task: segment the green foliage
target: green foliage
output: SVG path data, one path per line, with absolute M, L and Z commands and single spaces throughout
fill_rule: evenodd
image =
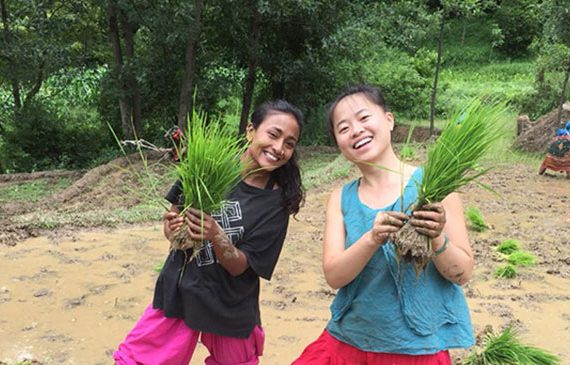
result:
M 205 113 L 194 112 L 186 134 L 187 140 L 184 151 L 180 153 L 180 161 L 176 168 L 180 180 L 185 201 L 184 206 L 198 209 L 208 213 L 218 210 L 232 188 L 238 183 L 244 167 L 240 159 L 247 146 L 236 136 L 235 132 L 224 129 L 218 121 L 208 121 Z
M 480 177 L 488 171 L 480 168 L 479 161 L 488 151 L 492 144 L 500 137 L 498 121 L 505 112 L 505 104 L 494 102 L 486 106 L 482 101 L 475 99 L 462 111 L 458 112 L 455 117 L 450 120 L 435 144 L 430 147 L 428 151 L 427 161 L 424 168 L 424 177 L 419 188 L 418 206 L 422 206 L 427 203 L 442 201 L 446 196 Z
M 498 48 L 503 53 L 510 56 L 520 56 L 524 55 L 533 40 L 540 32 L 539 8 L 540 0 L 506 0 L 501 2 L 495 15 L 495 20 L 501 31 L 503 41 Z
M 524 251 L 514 251 L 508 255 L 507 259 L 510 264 L 517 266 L 531 266 L 535 264 L 536 260 L 536 258 L 532 253 Z
M 86 166 L 95 158 L 108 139 L 107 132 L 99 126 L 94 120 L 97 116 L 89 110 L 73 109 L 64 117 L 57 114 L 55 106 L 33 101 L 24 107 L 16 116 L 15 123 L 4 133 L 4 153 L 7 159 L 3 161 L 0 167 L 3 171 L 29 171 L 62 168 L 78 168 Z
M 469 206 L 466 210 L 465 214 L 466 214 L 467 219 L 471 228 L 478 232 L 484 232 L 489 228 L 485 222 L 482 214 L 477 207 L 473 206 Z
M 507 239 L 498 245 L 496 249 L 499 252 L 506 255 L 510 255 L 512 253 L 516 251 L 519 251 L 521 247 L 519 242 L 517 240 L 513 239 Z
M 463 361 L 463 365 L 556 365 L 561 363 L 560 359 L 555 355 L 543 349 L 521 343 L 518 337 L 518 333 L 513 329 L 508 327 L 501 333 L 497 334 L 493 332 L 489 333 L 485 336 L 481 346 L 471 352 L 471 354 Z
M 19 201 L 36 202 L 43 198 L 51 195 L 68 187 L 72 182 L 67 178 L 60 178 L 55 180 L 53 179 L 40 179 L 29 182 L 15 183 L 0 188 L 0 203 Z
M 495 277 L 501 279 L 511 279 L 516 277 L 517 276 L 517 272 L 515 267 L 514 266 L 510 264 L 505 264 L 507 265 L 500 266 L 496 268 L 495 273 Z

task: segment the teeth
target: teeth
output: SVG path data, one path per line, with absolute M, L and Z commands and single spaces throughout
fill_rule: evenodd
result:
M 279 159 L 278 157 L 273 154 L 269 152 L 265 152 L 265 155 L 270 159 L 274 161 L 278 161 Z
M 361 147 L 371 141 L 372 139 L 371 137 L 367 137 L 358 141 L 353 147 L 355 149 L 357 149 Z

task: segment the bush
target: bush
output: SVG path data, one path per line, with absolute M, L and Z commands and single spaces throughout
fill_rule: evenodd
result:
M 530 45 L 541 29 L 538 11 L 539 0 L 504 0 L 498 8 L 496 13 L 495 19 L 503 36 L 503 43 L 498 47 L 501 52 L 511 57 L 517 57 L 526 54 Z
M 5 134 L 5 145 L 3 149 L 7 161 L 2 168 L 13 172 L 24 171 L 33 171 L 62 168 L 72 169 L 84 167 L 97 157 L 103 146 L 110 143 L 107 131 L 96 121 L 97 115 L 93 110 L 79 108 L 68 110 L 65 120 L 61 119 L 47 106 L 38 101 L 34 101 L 21 110 L 15 117 L 15 122 Z

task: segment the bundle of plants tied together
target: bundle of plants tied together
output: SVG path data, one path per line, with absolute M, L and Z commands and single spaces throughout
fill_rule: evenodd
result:
M 239 182 L 244 168 L 241 158 L 247 147 L 240 138 L 226 128 L 217 120 L 208 121 L 205 113 L 193 112 L 193 118 L 188 122 L 189 126 L 184 147 L 179 152 L 180 160 L 176 168 L 184 200 L 184 208 L 179 214 L 184 215 L 187 209 L 191 207 L 210 214 L 221 209 L 228 194 Z M 185 222 L 173 235 L 171 241 L 171 250 L 182 250 L 193 249 L 192 257 L 195 257 L 203 246 L 203 241 L 197 241 L 190 238 L 187 225 Z
M 435 143 L 428 150 L 423 179 L 418 185 L 418 198 L 412 210 L 420 210 L 427 204 L 440 202 L 451 193 L 458 191 L 464 186 L 476 180 L 490 170 L 481 168 L 479 163 L 481 159 L 500 136 L 500 120 L 504 113 L 506 108 L 504 103 L 494 102 L 487 104 L 478 99 L 469 102 L 469 106 L 454 116 L 448 123 Z M 392 241 L 395 245 L 397 257 L 404 262 L 411 262 L 414 266 L 417 274 L 422 270 L 426 268 L 433 255 L 431 239 L 427 236 L 418 233 L 408 221 L 401 230 L 392 237 Z

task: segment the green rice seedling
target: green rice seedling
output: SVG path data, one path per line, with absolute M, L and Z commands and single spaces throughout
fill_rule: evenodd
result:
M 505 279 L 511 279 L 516 277 L 517 276 L 517 272 L 515 267 L 511 264 L 507 264 L 496 268 L 495 272 L 495 276 L 496 278 Z
M 484 232 L 489 228 L 484 219 L 482 214 L 477 207 L 473 206 L 469 206 L 466 210 L 466 216 L 470 226 L 472 229 L 478 232 Z
M 459 190 L 464 186 L 475 181 L 490 170 L 481 168 L 479 161 L 488 151 L 492 144 L 500 138 L 501 134 L 500 120 L 506 111 L 505 103 L 493 102 L 485 105 L 480 99 L 475 99 L 462 111 L 458 113 L 449 121 L 436 142 L 428 150 L 427 161 L 424 167 L 424 176 L 422 181 L 418 186 L 419 193 L 415 209 L 420 208 L 429 203 L 440 202 L 451 193 Z M 413 262 L 417 273 L 426 267 L 432 257 L 431 242 L 428 237 L 418 234 L 408 222 L 395 236 L 392 241 L 396 245 L 396 254 L 406 262 Z M 478 184 L 488 189 L 484 184 Z
M 407 135 L 406 140 L 400 152 L 400 158 L 405 161 L 409 161 L 417 159 L 417 152 L 414 146 L 411 145 L 411 138 L 413 134 L 413 132 L 416 126 L 415 122 L 414 124 L 410 125 L 408 130 L 408 134 Z
M 498 245 L 496 248 L 497 251 L 503 254 L 508 255 L 516 251 L 520 251 L 520 244 L 517 240 L 513 239 L 507 239 Z
M 517 266 L 530 266 L 534 265 L 536 261 L 536 257 L 531 253 L 526 251 L 515 251 L 508 255 L 507 260 L 510 264 Z
M 220 209 L 228 193 L 239 181 L 244 168 L 241 158 L 247 147 L 238 136 L 226 129 L 215 120 L 207 120 L 206 114 L 193 111 L 193 116 L 187 133 L 186 144 L 180 154 L 180 161 L 176 168 L 181 185 L 184 198 L 184 209 L 181 214 L 190 206 L 208 214 Z M 193 258 L 204 244 L 190 239 L 185 223 L 173 236 L 171 244 L 171 249 L 185 250 L 193 247 Z
M 463 362 L 463 365 L 557 365 L 562 362 L 557 356 L 545 350 L 532 346 L 521 343 L 515 330 L 509 327 L 502 332 L 497 334 L 492 331 L 485 336 L 481 345 L 473 350 Z

